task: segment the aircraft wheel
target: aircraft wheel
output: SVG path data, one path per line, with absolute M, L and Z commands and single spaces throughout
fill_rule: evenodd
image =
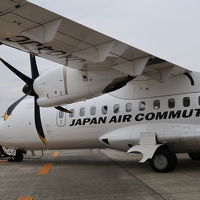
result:
M 23 161 L 24 155 L 23 157 L 23 152 L 19 150 L 16 150 L 16 155 L 11 157 L 8 161 L 13 162 L 19 162 Z
M 159 148 L 155 153 L 153 157 L 150 161 L 151 166 L 154 171 L 161 173 L 166 173 L 171 171 L 175 169 L 177 164 L 177 159 L 176 155 L 167 148 Z
M 188 156 L 193 160 L 200 160 L 200 152 L 190 152 L 192 153 L 188 153 Z

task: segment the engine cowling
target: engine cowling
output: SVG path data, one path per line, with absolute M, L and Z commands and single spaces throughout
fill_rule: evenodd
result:
M 65 104 L 87 99 L 104 93 L 113 91 L 123 86 L 133 78 L 125 76 L 121 72 L 110 70 L 104 70 L 96 72 L 97 71 L 82 71 L 70 68 L 64 67 L 58 67 L 39 76 L 34 82 L 33 86 L 35 92 L 39 97 L 37 101 L 38 105 L 43 107 L 47 107 Z

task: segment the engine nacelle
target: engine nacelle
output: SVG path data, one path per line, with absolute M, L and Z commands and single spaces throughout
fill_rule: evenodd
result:
M 59 105 L 66 104 L 81 100 L 87 99 L 104 93 L 113 91 L 123 86 L 133 78 L 125 76 L 121 72 L 110 70 L 102 70 L 97 72 L 95 71 L 82 71 L 70 68 L 64 67 L 59 67 L 45 73 L 38 77 L 34 82 L 33 86 L 36 93 L 39 97 L 37 101 L 39 106 L 46 107 L 54 106 Z

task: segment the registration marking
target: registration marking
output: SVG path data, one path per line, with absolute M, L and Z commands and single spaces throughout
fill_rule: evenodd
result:
M 58 157 L 60 154 L 60 152 L 53 152 L 52 155 L 52 157 Z
M 52 163 L 46 163 L 41 169 L 38 173 L 40 175 L 45 175 L 49 173 L 49 171 L 52 167 Z

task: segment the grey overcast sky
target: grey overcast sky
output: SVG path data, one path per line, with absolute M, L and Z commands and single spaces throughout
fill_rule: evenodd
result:
M 103 33 L 127 43 L 131 45 L 144 50 L 160 57 L 175 63 L 181 66 L 185 66 L 200 70 L 200 11 L 199 13 L 200 4 L 200 0 L 72 0 L 30 0 L 31 2 L 53 11 L 66 17 L 90 27 Z M 4 112 L 8 105 L 22 95 L 21 89 L 24 83 L 12 74 L 0 63 L 0 98 L 1 102 L 0 111 L 0 115 Z M 0 56 L 16 66 L 20 70 L 28 75 L 30 74 L 29 59 L 29 55 L 13 49 L 1 45 L 0 50 Z M 38 58 L 38 63 L 41 74 L 50 66 L 55 67 L 57 64 Z

